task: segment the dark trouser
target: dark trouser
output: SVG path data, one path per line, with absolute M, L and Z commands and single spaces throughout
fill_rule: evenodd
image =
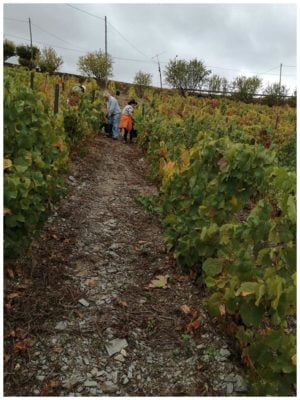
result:
M 128 131 L 125 127 L 124 129 L 124 140 L 127 141 L 127 137 L 128 133 L 129 133 L 130 142 L 132 142 L 132 130 L 129 132 Z

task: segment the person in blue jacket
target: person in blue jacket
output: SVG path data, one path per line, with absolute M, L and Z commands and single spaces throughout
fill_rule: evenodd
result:
M 108 91 L 105 91 L 103 95 L 107 102 L 107 113 L 108 123 L 112 125 L 112 137 L 115 141 L 116 140 L 118 139 L 119 129 L 119 122 L 121 114 L 121 110 L 118 103 L 117 99 L 111 95 Z

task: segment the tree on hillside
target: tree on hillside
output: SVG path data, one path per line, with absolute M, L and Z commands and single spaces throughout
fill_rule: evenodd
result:
M 15 42 L 10 41 L 6 39 L 5 41 L 4 39 L 3 49 L 3 53 L 4 61 L 5 61 L 9 58 L 16 55 L 16 47 L 14 43 Z
M 225 95 L 229 90 L 229 83 L 227 79 L 223 77 L 221 80 L 221 90 Z
M 16 53 L 19 58 L 18 59 L 19 64 L 26 67 L 30 69 L 34 69 L 37 65 L 40 52 L 39 48 L 38 48 L 34 46 L 32 48 L 28 45 L 21 45 L 16 47 Z
M 208 78 L 208 89 L 211 91 L 217 91 L 217 92 L 221 91 L 222 83 L 222 78 L 218 75 L 215 74 Z
M 105 53 L 100 50 L 98 51 L 88 53 L 84 56 L 79 57 L 78 66 L 80 71 L 84 74 L 90 77 L 94 77 L 97 81 L 98 85 L 103 86 L 105 85 L 108 78 L 112 76 L 112 57 L 109 55 L 106 57 Z
M 152 82 L 152 75 L 149 73 L 145 73 L 141 71 L 138 71 L 135 75 L 133 83 L 138 86 L 139 96 L 141 97 L 145 88 L 150 86 Z
M 206 68 L 202 61 L 195 59 L 190 61 L 182 60 L 178 60 L 175 58 L 174 60 L 170 60 L 164 72 L 166 81 L 170 86 L 179 90 L 182 95 L 185 95 L 188 90 L 201 89 L 203 85 L 207 80 L 207 76 L 212 72 Z
M 232 83 L 232 90 L 235 92 L 233 96 L 237 99 L 243 101 L 249 101 L 253 100 L 253 96 L 258 92 L 262 85 L 262 80 L 256 76 L 248 78 L 249 77 L 244 76 L 240 76 L 235 79 Z
M 63 60 L 61 56 L 60 58 L 52 47 L 48 47 L 50 48 L 44 48 L 41 53 L 38 60 L 38 65 L 42 73 L 43 72 L 47 72 L 51 74 L 58 70 L 61 65 L 63 64 Z
M 282 104 L 284 100 L 284 96 L 288 96 L 288 90 L 285 86 L 281 86 L 277 83 L 273 83 L 273 84 L 267 86 L 263 93 L 264 94 L 266 95 L 263 100 L 263 102 L 271 106 L 274 105 L 278 104 Z

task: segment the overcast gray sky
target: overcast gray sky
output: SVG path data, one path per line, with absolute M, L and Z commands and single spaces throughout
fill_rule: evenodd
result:
M 258 75 L 263 79 L 264 85 L 279 81 L 279 65 L 283 63 L 282 76 L 282 83 L 293 91 L 296 87 L 296 20 L 297 12 L 295 4 L 162 4 L 109 4 L 105 3 L 91 4 L 85 3 L 53 4 L 44 3 L 24 4 L 4 4 L 4 37 L 18 43 L 29 43 L 28 16 L 32 22 L 33 44 L 40 47 L 51 45 L 64 60 L 61 71 L 78 73 L 76 65 L 79 57 L 89 51 L 104 50 L 105 42 L 104 15 L 108 22 L 108 52 L 114 57 L 113 72 L 115 80 L 132 82 L 136 72 L 140 70 L 151 73 L 153 77 L 153 84 L 159 86 L 159 75 L 155 55 L 159 54 L 162 72 L 170 59 L 191 59 L 196 58 L 203 61 L 212 72 L 231 80 L 240 75 Z M 79 8 L 87 13 L 75 9 L 70 6 Z

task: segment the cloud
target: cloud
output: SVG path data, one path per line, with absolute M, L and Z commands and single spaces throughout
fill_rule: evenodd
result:
M 266 71 L 277 66 L 279 68 L 266 75 L 261 75 L 266 83 L 278 81 L 280 64 L 296 66 L 296 5 L 290 4 L 106 4 L 74 4 L 73 6 L 100 17 L 96 18 L 64 4 L 4 4 L 4 35 L 18 43 L 23 41 L 8 35 L 28 38 L 28 16 L 33 21 L 33 42 L 41 46 L 41 42 L 55 46 L 57 53 L 62 56 L 65 62 L 62 71 L 77 72 L 78 57 L 88 51 L 104 50 L 105 39 L 103 18 L 107 15 L 108 27 L 108 51 L 114 58 L 114 79 L 132 82 L 135 74 L 139 70 L 152 73 L 154 84 L 159 85 L 159 76 L 155 55 L 161 53 L 159 57 L 163 71 L 167 61 L 176 57 L 188 59 L 197 58 L 202 60 L 213 72 L 231 79 L 246 71 L 250 75 Z M 282 83 L 294 88 L 296 84 L 296 77 L 291 75 L 296 73 L 296 69 L 283 66 Z M 13 21 L 6 18 L 22 19 L 26 22 Z M 55 34 L 61 41 L 48 33 Z M 40 27 L 50 33 L 43 32 Z M 144 62 L 130 60 L 145 60 Z M 126 57 L 128 60 L 119 60 Z

